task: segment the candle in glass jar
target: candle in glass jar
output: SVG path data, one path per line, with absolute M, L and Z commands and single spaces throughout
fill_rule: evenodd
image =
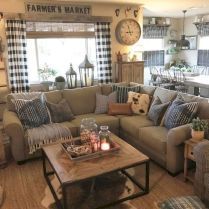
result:
M 104 150 L 109 150 L 110 148 L 110 144 L 106 142 L 102 142 L 104 143 L 101 143 L 101 150 L 106 151 Z

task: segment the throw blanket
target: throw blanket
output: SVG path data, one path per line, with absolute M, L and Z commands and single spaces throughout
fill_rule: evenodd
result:
M 47 144 L 58 141 L 62 141 L 72 139 L 71 131 L 66 126 L 56 123 L 52 123 L 50 124 L 44 124 L 39 127 L 34 128 L 26 130 L 26 137 L 28 140 L 29 148 L 29 152 L 30 154 L 34 153 L 37 149 L 40 149 L 42 145 Z

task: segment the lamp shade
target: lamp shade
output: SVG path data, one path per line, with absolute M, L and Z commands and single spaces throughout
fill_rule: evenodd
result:
M 189 49 L 190 47 L 190 42 L 189 41 L 185 39 L 185 35 L 181 35 L 180 45 L 181 49 Z

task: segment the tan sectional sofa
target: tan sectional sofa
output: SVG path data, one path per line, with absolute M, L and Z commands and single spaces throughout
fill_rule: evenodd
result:
M 183 150 L 184 146 L 183 142 L 191 137 L 189 124 L 168 130 L 163 126 L 154 126 L 154 123 L 145 116 L 136 115 L 130 116 L 121 115 L 115 116 L 111 116 L 107 114 L 95 114 L 94 112 L 96 105 L 96 93 L 107 95 L 113 91 L 110 85 L 100 85 L 91 87 L 72 89 L 68 89 L 61 91 L 53 91 L 44 93 L 48 102 L 57 103 L 64 98 L 66 99 L 75 117 L 72 121 L 66 121 L 62 123 L 70 128 L 73 135 L 78 137 L 81 120 L 86 117 L 91 117 L 95 118 L 98 125 L 108 125 L 111 131 L 116 134 L 135 147 L 146 154 L 152 159 L 165 168 L 172 174 L 176 174 L 183 169 Z M 11 148 L 14 159 L 19 162 L 23 161 L 31 156 L 28 153 L 27 141 L 24 136 L 24 131 L 20 121 L 12 108 L 11 95 L 8 95 L 8 109 L 4 113 L 3 121 L 5 130 L 11 140 Z M 158 96 L 161 100 L 163 102 L 174 100 L 177 95 L 177 92 L 156 87 L 141 85 L 140 92 L 150 94 L 154 98 Z M 204 98 L 192 96 L 193 95 L 182 94 L 186 101 L 200 101 L 201 103 L 199 110 L 199 116 L 202 118 L 209 118 L 209 107 L 208 100 Z

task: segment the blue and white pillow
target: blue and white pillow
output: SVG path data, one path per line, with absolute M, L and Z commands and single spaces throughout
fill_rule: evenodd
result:
M 129 91 L 136 92 L 140 92 L 140 87 L 139 85 L 135 86 L 130 86 L 132 87 L 126 86 L 112 85 L 112 91 L 116 91 L 117 93 L 117 102 L 120 103 L 126 103 L 128 99 L 128 93 Z
M 42 124 L 46 124 L 50 123 L 50 119 L 47 108 L 45 101 L 44 103 L 41 98 L 36 98 L 32 100 L 30 100 L 18 99 L 14 100 L 15 108 L 19 118 L 25 130 L 26 129 L 33 128 L 41 126 Z
M 182 100 L 181 99 L 177 99 L 173 101 L 173 102 L 168 108 L 167 112 L 166 112 L 164 124 L 167 129 L 169 129 L 183 125 L 191 122 L 194 117 L 196 116 L 198 108 L 198 102 L 194 102 L 186 103 Z

